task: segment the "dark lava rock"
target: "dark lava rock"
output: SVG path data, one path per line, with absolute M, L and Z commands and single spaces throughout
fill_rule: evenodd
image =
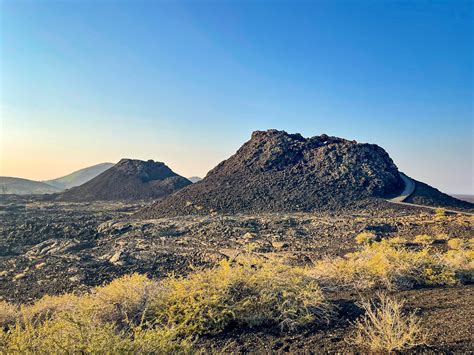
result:
M 398 169 L 383 148 L 373 144 L 365 144 L 325 135 L 305 138 L 298 134 L 288 134 L 282 130 L 255 131 L 250 139 L 234 155 L 211 170 L 203 180 L 191 185 L 161 201 L 157 202 L 138 213 L 138 217 L 145 218 L 189 214 L 205 214 L 219 212 L 231 213 L 246 212 L 309 211 L 319 209 L 337 209 L 347 207 L 351 202 L 396 196 L 403 190 L 404 184 L 399 175 Z
M 101 200 L 105 201 L 118 200 L 159 199 L 164 197 L 192 183 L 189 180 L 175 173 L 167 166 L 161 162 L 155 162 L 151 160 L 146 161 L 126 159 L 122 159 L 116 165 L 84 184 L 59 194 L 58 199 L 65 201 L 90 201 Z
M 474 211 L 474 204 L 466 201 L 460 200 L 448 195 L 441 192 L 437 189 L 430 186 L 422 182 L 416 181 L 416 185 L 414 193 L 407 199 L 404 201 L 410 203 L 439 207 L 459 209 L 469 211 Z

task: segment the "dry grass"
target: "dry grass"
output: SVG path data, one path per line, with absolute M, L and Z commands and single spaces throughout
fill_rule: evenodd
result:
M 164 291 L 163 296 L 155 306 L 159 309 L 158 314 L 161 314 L 160 322 L 167 326 L 175 326 L 187 333 L 200 334 L 213 334 L 221 331 L 231 322 L 250 327 L 258 326 L 263 324 L 274 325 L 287 329 L 326 319 L 330 313 L 330 309 L 317 282 L 306 275 L 305 270 L 288 266 L 278 262 L 263 262 L 258 259 L 241 258 L 236 266 L 223 260 L 217 268 L 196 273 L 187 278 L 169 278 L 163 283 Z
M 359 244 L 369 244 L 375 241 L 376 240 L 376 236 L 374 233 L 368 232 L 361 232 L 363 233 L 359 233 L 355 238 L 356 243 Z
M 460 250 L 465 248 L 467 243 L 465 243 L 465 241 L 459 238 L 452 238 L 454 239 L 449 239 L 447 243 L 449 248 L 452 249 L 456 250 Z
M 430 245 L 434 242 L 434 238 L 433 238 L 429 235 L 426 234 L 416 235 L 413 241 L 413 243 L 422 245 L 426 246 Z
M 447 217 L 446 210 L 443 208 L 438 208 L 436 209 L 435 210 L 435 217 L 434 219 L 439 221 L 447 219 Z
M 7 326 L 0 334 L 0 352 L 65 352 L 96 353 L 149 352 L 162 353 L 191 351 L 195 337 L 204 334 L 217 334 L 233 323 L 246 327 L 265 325 L 279 326 L 283 329 L 295 328 L 310 323 L 326 321 L 331 315 L 331 309 L 316 281 L 305 273 L 304 269 L 290 267 L 278 262 L 270 262 L 246 257 L 233 264 L 223 261 L 215 268 L 194 273 L 185 278 L 171 276 L 162 281 L 153 281 L 142 275 L 125 276 L 82 296 L 68 294 L 54 297 L 47 296 L 29 306 L 22 306 L 18 313 L 6 303 L 1 305 Z M 11 309 L 15 312 L 7 318 Z
M 387 241 L 388 243 L 392 245 L 404 245 L 408 243 L 407 239 L 403 237 L 397 236 L 389 239 L 387 239 Z
M 465 272 L 466 268 L 472 270 L 472 264 L 463 265 L 462 270 L 456 263 L 448 262 L 444 255 L 425 248 L 421 250 L 413 250 L 400 246 L 396 246 L 390 240 L 364 245 L 360 251 L 348 254 L 343 258 L 328 259 L 318 262 L 309 272 L 328 287 L 349 287 L 357 289 L 379 288 L 394 289 L 408 289 L 416 286 L 453 285 L 461 281 L 459 271 Z
M 404 303 L 389 297 L 382 294 L 377 301 L 371 302 L 366 300 L 362 302 L 362 308 L 366 311 L 364 315 L 354 323 L 355 331 L 351 338 L 349 338 L 349 342 L 356 345 L 376 352 L 400 350 L 406 350 L 425 343 L 426 336 L 421 326 L 420 319 L 413 313 L 404 314 L 403 309 Z
M 16 318 L 17 318 L 18 312 L 18 307 L 7 302 L 2 300 L 0 300 L 0 328 L 7 326 L 12 323 L 14 323 Z

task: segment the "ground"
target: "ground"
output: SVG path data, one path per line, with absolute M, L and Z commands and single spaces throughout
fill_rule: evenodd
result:
M 308 328 L 303 331 L 284 333 L 270 329 L 261 329 L 254 331 L 244 331 L 236 329 L 216 338 L 203 339 L 200 344 L 207 348 L 225 349 L 229 352 L 248 353 L 280 352 L 301 353 L 354 353 L 354 346 L 345 341 L 351 332 L 351 324 L 361 313 L 356 303 L 361 298 L 361 294 L 330 294 L 330 298 L 339 307 L 338 314 L 335 320 L 323 327 Z M 443 289 L 421 289 L 393 293 L 395 298 L 407 301 L 407 309 L 416 310 L 418 315 L 422 318 L 422 324 L 429 334 L 427 344 L 419 347 L 414 351 L 442 353 L 448 352 L 463 353 L 473 352 L 472 321 L 474 317 L 474 286 L 463 286 Z M 370 293 L 362 296 L 371 297 Z
M 58 294 L 72 291 L 81 292 L 125 274 L 136 272 L 143 273 L 155 278 L 161 278 L 170 273 L 185 274 L 194 268 L 207 267 L 224 258 L 233 259 L 240 253 L 251 251 L 267 258 L 284 258 L 293 264 L 308 264 L 324 257 L 341 256 L 358 248 L 353 237 L 362 231 L 372 231 L 379 239 L 402 236 L 411 241 L 416 235 L 427 234 L 440 239 L 449 237 L 467 239 L 473 237 L 473 219 L 463 215 L 435 217 L 432 212 L 382 203 L 379 208 L 364 209 L 334 213 L 270 213 L 255 215 L 228 215 L 188 216 L 147 220 L 135 219 L 133 215 L 144 203 L 73 203 L 45 202 L 31 197 L 3 197 L 0 213 L 0 299 L 16 303 L 30 302 L 46 294 Z M 346 352 L 354 349 L 344 340 L 351 330 L 350 320 L 356 318 L 360 313 L 357 303 L 362 295 L 355 293 L 332 293 L 328 290 L 328 295 L 339 308 L 340 315 L 323 329 L 310 328 L 294 333 L 282 333 L 277 329 L 231 329 L 216 338 L 199 340 L 202 346 L 224 348 L 232 351 L 273 351 Z M 468 352 L 473 350 L 471 334 L 474 304 L 474 288 L 468 284 L 451 288 L 434 288 L 395 292 L 394 297 L 407 300 L 407 308 L 417 309 L 430 335 L 430 342 L 423 350 Z M 446 248 L 446 243 L 439 242 L 433 248 Z

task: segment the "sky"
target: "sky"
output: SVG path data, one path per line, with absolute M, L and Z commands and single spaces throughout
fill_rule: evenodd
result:
M 121 158 L 152 159 L 164 162 L 182 176 L 200 176 L 231 155 L 250 137 L 252 131 L 274 128 L 310 136 L 327 134 L 380 145 L 388 152 L 401 171 L 449 193 L 474 193 L 473 36 L 474 1 L 246 1 L 173 1 L 75 0 L 53 1 L 0 0 L 0 175 L 42 180 L 58 177 L 84 167 L 103 162 L 116 162 Z

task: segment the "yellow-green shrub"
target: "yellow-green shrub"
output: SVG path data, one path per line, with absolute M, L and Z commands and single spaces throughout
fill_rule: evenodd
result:
M 366 245 L 359 251 L 348 254 L 343 258 L 328 259 L 318 262 L 310 272 L 322 282 L 330 286 L 348 286 L 360 289 L 375 287 L 394 288 L 410 288 L 416 285 L 453 285 L 459 281 L 456 275 L 456 268 L 445 262 L 441 256 L 426 249 L 416 251 L 401 247 L 394 247 L 387 240 Z
M 455 271 L 458 278 L 464 283 L 470 283 L 474 282 L 474 250 L 470 249 L 471 250 L 450 250 L 443 254 L 443 261 L 448 265 Z
M 424 234 L 420 235 L 416 235 L 412 243 L 424 245 L 429 245 L 433 243 L 433 239 L 430 235 Z
M 466 245 L 465 241 L 459 238 L 454 238 L 449 240 L 448 239 L 447 245 L 448 243 L 448 247 L 452 249 L 457 250 L 463 249 Z
M 60 312 L 53 318 L 37 324 L 29 322 L 23 324 L 19 323 L 4 334 L 4 347 L 8 352 L 29 353 L 106 353 L 110 354 L 117 353 L 168 353 L 175 352 L 184 353 L 189 352 L 192 346 L 192 340 L 188 337 L 179 337 L 173 329 L 160 328 L 149 324 L 143 324 L 131 327 L 127 332 L 117 330 L 114 322 L 102 323 L 95 322 L 82 313 L 68 313 Z
M 349 338 L 349 342 L 372 351 L 379 352 L 391 352 L 395 350 L 406 350 L 418 345 L 424 344 L 426 339 L 426 332 L 422 329 L 420 320 L 415 313 L 404 313 L 403 310 L 404 303 L 384 295 L 379 295 L 379 299 L 375 302 L 371 302 L 366 300 L 362 302 L 362 307 L 365 312 L 363 316 L 354 323 L 355 331 L 353 335 Z
M 80 314 L 60 312 L 50 319 L 47 319 L 40 323 L 34 323 L 27 321 L 22 324 L 18 323 L 7 332 L 7 352 L 30 353 L 55 353 L 74 352 L 83 353 L 98 352 L 96 353 L 107 352 L 128 351 L 126 338 L 115 332 L 114 323 L 104 324 L 99 324 L 91 321 L 86 317 Z
M 216 333 L 222 330 L 231 322 L 250 327 L 266 324 L 276 324 L 286 328 L 302 325 L 315 320 L 321 320 L 327 317 L 330 311 L 319 286 L 314 279 L 306 275 L 304 269 L 294 268 L 275 262 L 262 262 L 258 259 L 240 259 L 241 264 L 233 265 L 226 261 L 222 261 L 217 268 L 193 274 L 186 278 L 169 278 L 163 282 L 164 292 L 155 305 L 159 322 L 165 326 L 174 326 L 181 332 L 188 334 Z
M 31 305 L 19 307 L 21 308 L 20 316 L 22 321 L 36 323 L 41 322 L 60 312 L 71 313 L 76 311 L 80 300 L 79 296 L 72 294 L 63 294 L 65 295 L 53 296 L 46 295 Z
M 81 307 L 83 311 L 98 317 L 98 322 L 115 322 L 125 326 L 129 323 L 138 324 L 142 321 L 152 317 L 151 303 L 158 297 L 162 288 L 158 282 L 151 280 L 144 275 L 132 274 L 114 280 L 108 284 L 94 289 L 90 296 L 86 298 L 82 298 Z
M 355 238 L 356 243 L 359 244 L 369 244 L 375 241 L 376 240 L 376 236 L 374 233 L 368 232 L 361 232 L 363 233 L 359 233 Z
M 152 319 L 149 313 L 151 302 L 161 287 L 159 282 L 150 280 L 145 276 L 134 274 L 114 280 L 110 284 L 95 288 L 91 293 L 80 296 L 71 294 L 56 296 L 45 296 L 33 304 L 21 307 L 16 319 L 16 323 L 0 334 L 0 352 L 70 353 L 74 352 L 87 353 L 91 352 L 98 353 L 148 352 L 167 353 L 174 351 L 189 352 L 193 340 L 187 336 L 179 336 L 174 329 L 161 327 Z
M 15 322 L 18 312 L 18 307 L 5 301 L 1 300 L 0 301 L 0 328 L 1 328 Z
M 96 353 L 149 352 L 162 353 L 190 351 L 195 337 L 201 334 L 217 334 L 232 323 L 250 327 L 266 324 L 289 328 L 304 325 L 309 322 L 326 320 L 331 315 L 331 309 L 316 281 L 303 269 L 290 267 L 278 262 L 268 262 L 257 259 L 245 258 L 234 264 L 224 261 L 213 269 L 195 272 L 187 277 L 169 277 L 161 281 L 150 280 L 142 275 L 125 276 L 82 296 L 69 294 L 51 297 L 47 296 L 31 305 L 23 306 L 0 334 L 0 352 L 47 352 L 62 353 L 67 352 Z
M 443 208 L 436 208 L 435 211 L 435 220 L 442 220 L 446 219 L 446 210 Z
M 449 236 L 448 235 L 444 233 L 439 233 L 441 234 L 437 234 L 435 239 L 436 241 L 445 242 L 449 239 Z

